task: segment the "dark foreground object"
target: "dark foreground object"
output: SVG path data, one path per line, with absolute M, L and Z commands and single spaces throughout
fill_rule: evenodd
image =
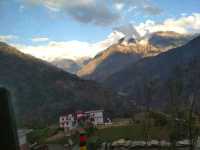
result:
M 10 98 L 9 92 L 4 88 L 1 88 L 0 86 L 0 149 L 3 150 L 19 150 L 18 146 L 17 137 L 16 128 L 14 120 L 14 116 L 11 103 Z

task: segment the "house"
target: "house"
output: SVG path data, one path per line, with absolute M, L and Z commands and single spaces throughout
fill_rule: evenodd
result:
M 60 116 L 59 120 L 60 126 L 60 128 L 69 129 L 67 130 L 71 130 L 75 127 L 75 123 L 76 124 L 74 115 L 70 114 L 66 115 Z
M 60 116 L 59 121 L 60 128 L 63 128 L 66 132 L 71 131 L 74 129 L 75 129 L 79 126 L 83 126 L 87 123 L 89 122 L 93 124 L 94 125 L 104 124 L 104 121 L 103 110 L 95 110 L 91 111 L 82 112 L 84 111 L 78 111 L 73 114 L 64 115 Z
M 104 122 L 103 110 L 93 110 L 91 111 L 86 111 L 85 114 L 90 120 L 91 118 L 91 122 L 92 121 L 94 125 L 103 124 Z
M 78 120 L 82 119 L 86 117 L 85 113 L 82 111 L 78 111 L 74 114 L 76 114 L 76 119 Z

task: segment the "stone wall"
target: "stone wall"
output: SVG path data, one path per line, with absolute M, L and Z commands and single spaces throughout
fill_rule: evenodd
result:
M 161 148 L 161 147 L 165 148 L 170 147 L 171 143 L 167 141 L 162 140 L 160 141 L 156 140 L 152 140 L 146 143 L 145 141 L 134 141 L 122 139 L 119 139 L 119 140 L 111 142 L 112 143 L 107 143 L 105 142 L 101 144 L 101 148 L 98 149 L 101 150 L 128 150 L 132 149 L 141 148 L 141 149 L 146 147 L 146 146 L 150 148 Z M 178 141 L 176 145 L 178 149 L 179 148 L 181 149 L 188 148 L 190 144 L 189 145 L 189 140 L 181 140 L 183 141 Z

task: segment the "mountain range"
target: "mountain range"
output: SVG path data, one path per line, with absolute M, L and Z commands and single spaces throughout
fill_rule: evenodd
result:
M 115 93 L 108 89 L 103 88 L 98 84 L 93 81 L 86 81 L 81 79 L 76 76 L 56 67 L 51 64 L 35 58 L 29 55 L 20 52 L 15 48 L 8 45 L 0 41 L 0 85 L 9 89 L 13 101 L 13 105 L 15 109 L 17 120 L 23 125 L 41 125 L 58 121 L 59 114 L 65 112 L 73 112 L 79 110 L 104 109 L 106 114 L 111 115 L 116 115 L 116 116 L 125 114 L 127 109 L 126 109 L 129 105 L 126 97 L 121 96 Z
M 178 85 L 181 90 L 180 95 L 181 99 L 180 104 L 185 100 L 188 100 L 188 97 L 194 94 L 196 98 L 200 97 L 200 79 L 199 81 L 200 71 L 199 69 L 200 65 L 200 35 L 185 45 L 169 50 L 158 55 L 152 57 L 144 58 L 135 63 L 130 64 L 125 68 L 116 73 L 113 74 L 109 77 L 103 82 L 105 86 L 111 87 L 120 93 L 130 96 L 134 99 L 140 104 L 144 104 L 147 100 L 145 89 L 148 84 L 151 83 L 151 88 L 155 88 L 155 92 L 152 95 L 154 101 L 152 102 L 156 107 L 162 108 L 162 106 L 166 106 L 170 97 L 170 90 L 169 85 L 173 83 L 175 87 Z M 197 101 L 197 106 L 199 103 Z
M 91 60 L 77 72 L 78 76 L 85 79 L 94 80 L 98 82 L 102 82 L 107 78 L 113 74 L 123 69 L 127 66 L 140 60 L 147 57 L 154 56 L 171 49 L 179 46 L 183 45 L 195 37 L 193 35 L 189 35 L 181 34 L 175 32 L 169 31 L 165 31 L 167 32 L 161 31 L 163 32 L 156 32 L 142 38 L 138 40 L 131 37 L 131 38 L 123 37 L 125 38 L 120 39 L 118 43 L 111 46 L 107 49 L 98 54 L 98 55 Z
M 181 103 L 188 99 L 189 96 L 194 93 L 198 98 L 200 95 L 200 84 L 199 80 L 200 72 L 200 36 L 187 35 L 183 35 L 172 32 L 157 32 L 152 34 L 146 39 L 137 40 L 132 38 L 130 39 L 124 38 L 120 39 L 118 43 L 113 45 L 104 51 L 100 53 L 93 59 L 82 59 L 76 62 L 69 60 L 56 60 L 52 64 L 33 57 L 29 55 L 22 53 L 15 48 L 0 41 L 0 85 L 6 87 L 10 90 L 18 122 L 24 125 L 46 124 L 56 122 L 60 114 L 64 112 L 72 112 L 79 110 L 104 109 L 106 114 L 110 116 L 127 116 L 131 109 L 132 104 L 142 105 L 146 103 L 148 99 L 146 96 L 146 87 L 151 83 L 151 88 L 156 89 L 152 94 L 152 106 L 162 109 L 166 106 L 170 97 L 170 90 L 169 85 L 175 81 L 181 83 Z M 78 72 L 79 77 L 66 71 L 70 68 L 76 68 L 75 64 L 84 65 Z M 72 69 L 71 72 L 74 73 L 77 71 Z

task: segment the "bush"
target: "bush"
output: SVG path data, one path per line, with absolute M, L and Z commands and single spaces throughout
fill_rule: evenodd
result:
M 167 125 L 168 121 L 167 117 L 163 114 L 158 112 L 151 112 L 150 115 L 151 118 L 154 119 L 154 125 L 158 127 L 165 127 Z
M 58 130 L 56 129 L 42 128 L 44 129 L 35 129 L 30 133 L 27 135 L 28 142 L 32 143 L 36 142 L 41 143 L 45 142 L 43 141 L 50 136 L 51 136 L 57 133 Z
M 87 144 L 88 150 L 96 150 L 100 147 L 102 142 L 100 138 L 96 136 L 92 136 L 94 137 L 89 138 Z

